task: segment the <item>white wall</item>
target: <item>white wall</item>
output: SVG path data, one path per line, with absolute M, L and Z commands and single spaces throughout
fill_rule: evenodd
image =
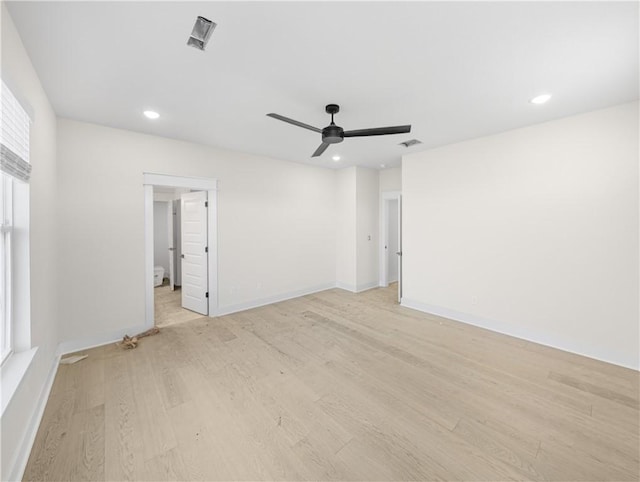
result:
M 329 287 L 335 284 L 336 235 L 335 230 L 335 171 L 282 161 L 64 119 L 58 119 L 59 200 L 59 223 L 66 242 L 61 243 L 59 256 L 66 269 L 60 273 L 59 284 L 75 288 L 63 290 L 60 296 L 63 340 L 83 339 L 128 328 L 144 323 L 144 217 L 143 172 L 218 179 L 218 244 L 219 308 L 224 311 L 233 310 L 282 296 Z M 109 193 L 113 185 L 117 185 L 119 195 L 115 200 Z
M 639 364 L 638 203 L 638 106 L 636 102 L 405 156 L 402 167 L 403 209 L 403 258 L 404 304 L 581 354 L 637 369 Z
M 379 171 L 367 168 L 356 167 L 356 174 L 356 291 L 360 291 L 378 286 L 379 282 L 378 264 L 379 246 Z
M 169 255 L 168 222 L 169 203 L 162 201 L 154 201 L 154 266 L 160 266 L 164 268 L 165 272 L 165 277 L 169 278 L 169 263 L 170 259 Z M 170 207 L 173 211 L 173 206 Z
M 21 330 L 32 347 L 38 347 L 35 357 L 0 420 L 1 454 L 1 479 L 6 480 L 13 476 L 19 476 L 27 457 L 31 437 L 37 428 L 32 425 L 41 406 L 42 397 L 56 359 L 55 352 L 58 342 L 57 295 L 58 277 L 56 235 L 56 122 L 55 115 L 3 2 L 1 10 L 2 77 L 18 97 L 29 105 L 33 116 L 30 134 L 30 158 L 33 168 L 29 191 L 30 216 L 29 227 L 30 280 L 24 280 L 30 285 L 31 299 L 30 313 L 25 330 Z M 22 243 L 17 249 L 28 245 Z
M 396 168 L 383 169 L 379 171 L 379 184 L 380 192 L 391 191 L 402 191 L 402 170 L 400 166 Z
M 336 171 L 336 286 L 351 291 L 356 291 L 356 217 L 356 167 L 351 167 Z
M 336 172 L 336 222 L 337 228 L 336 247 L 336 286 L 354 292 L 362 291 L 378 285 L 378 214 L 379 196 L 378 171 L 360 167 L 349 167 Z

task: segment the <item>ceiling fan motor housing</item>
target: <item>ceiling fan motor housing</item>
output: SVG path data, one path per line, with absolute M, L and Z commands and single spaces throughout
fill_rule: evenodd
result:
M 332 124 L 322 129 L 322 142 L 328 144 L 339 143 L 344 140 L 344 129 L 336 125 Z
M 339 112 L 340 108 L 337 104 L 328 104 L 325 108 L 326 112 L 331 115 L 331 124 L 323 129 L 322 130 L 322 142 L 328 144 L 341 143 L 344 139 L 344 130 L 340 127 L 335 125 L 333 119 L 333 115 Z

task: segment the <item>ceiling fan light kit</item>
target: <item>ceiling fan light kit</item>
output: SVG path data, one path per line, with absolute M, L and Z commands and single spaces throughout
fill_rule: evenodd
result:
M 411 129 L 411 125 L 407 125 L 365 129 L 345 131 L 343 128 L 334 123 L 334 115 L 338 113 L 340 109 L 339 105 L 335 104 L 328 104 L 325 108 L 326 113 L 331 114 L 331 124 L 322 129 L 273 113 L 265 114 L 268 116 L 284 122 L 316 132 L 321 133 L 322 141 L 320 145 L 312 155 L 312 157 L 317 157 L 323 154 L 329 145 L 343 142 L 345 137 L 360 137 L 399 134 L 404 133 L 409 133 Z

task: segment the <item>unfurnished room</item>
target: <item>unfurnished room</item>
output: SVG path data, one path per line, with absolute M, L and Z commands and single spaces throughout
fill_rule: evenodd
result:
M 409 1 L 0 1 L 1 32 L 0 203 L 0 480 L 11 481 L 640 481 L 640 74 L 640 1 Z

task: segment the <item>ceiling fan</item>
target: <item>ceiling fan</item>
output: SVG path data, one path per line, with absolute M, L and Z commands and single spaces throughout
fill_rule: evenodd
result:
M 325 108 L 326 112 L 331 115 L 331 121 L 330 125 L 322 129 L 294 120 L 278 114 L 273 113 L 265 114 L 269 117 L 320 133 L 322 136 L 322 142 L 311 157 L 318 157 L 332 144 L 339 143 L 343 141 L 345 137 L 357 137 L 387 135 L 394 134 L 409 133 L 411 129 L 411 125 L 394 126 L 345 131 L 342 127 L 335 125 L 333 115 L 339 112 L 339 105 L 335 104 L 328 104 Z

